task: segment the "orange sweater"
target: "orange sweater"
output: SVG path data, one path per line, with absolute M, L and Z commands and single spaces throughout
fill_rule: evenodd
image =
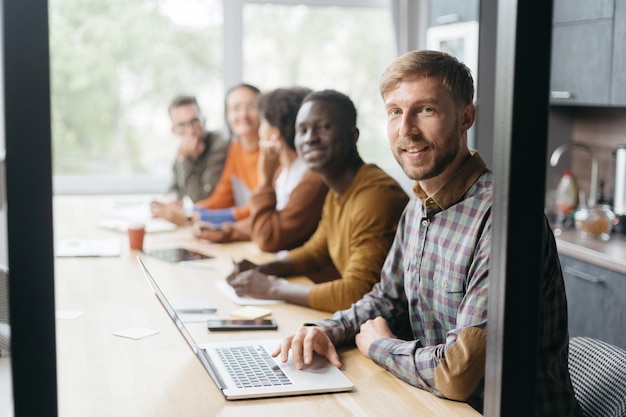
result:
M 212 209 L 233 208 L 233 214 L 236 220 L 241 220 L 250 216 L 250 208 L 248 204 L 248 199 L 251 193 L 256 187 L 258 180 L 257 162 L 260 150 L 246 151 L 238 140 L 233 140 L 230 145 L 226 159 L 224 169 L 214 191 L 211 196 L 196 203 L 197 207 L 208 209 Z

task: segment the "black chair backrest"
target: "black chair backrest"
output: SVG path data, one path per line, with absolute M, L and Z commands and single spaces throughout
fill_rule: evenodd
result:
M 626 350 L 602 341 L 588 337 L 572 337 L 569 343 L 569 369 L 575 393 L 576 398 L 581 406 L 585 417 L 626 417 Z

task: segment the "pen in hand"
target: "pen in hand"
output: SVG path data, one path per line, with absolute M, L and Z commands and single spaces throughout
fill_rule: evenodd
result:
M 240 271 L 239 265 L 235 260 L 231 254 L 230 257 L 233 266 L 233 270 L 228 276 L 226 280 L 226 281 L 230 283 L 236 278 Z
M 233 265 L 233 270 L 226 280 L 231 283 L 235 280 L 240 273 L 248 270 L 258 268 L 258 265 L 251 262 L 246 259 L 244 259 L 238 262 L 231 256 L 230 257 L 231 261 Z

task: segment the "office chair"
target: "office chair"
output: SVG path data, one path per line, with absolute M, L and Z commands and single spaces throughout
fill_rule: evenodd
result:
M 626 350 L 602 341 L 588 337 L 571 337 L 569 345 L 569 369 L 576 398 L 581 406 L 585 417 L 626 417 Z

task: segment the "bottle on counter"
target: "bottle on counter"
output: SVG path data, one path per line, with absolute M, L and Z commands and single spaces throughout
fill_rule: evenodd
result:
M 563 227 L 573 226 L 573 214 L 579 204 L 579 188 L 576 180 L 573 176 L 570 170 L 564 170 L 563 174 L 557 186 L 555 197 L 555 204 L 560 220 L 557 224 L 559 224 Z

